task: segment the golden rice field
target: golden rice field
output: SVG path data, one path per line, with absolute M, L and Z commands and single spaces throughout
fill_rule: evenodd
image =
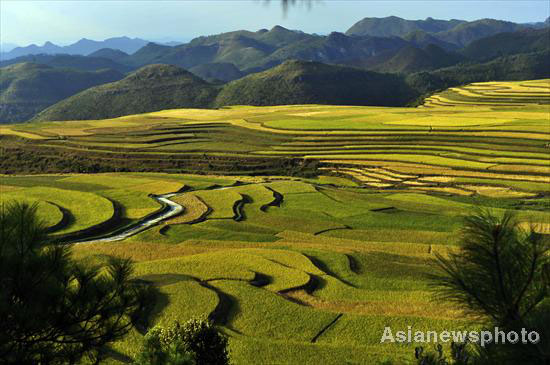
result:
M 161 173 L 117 172 L 96 174 L 0 175 L 0 201 L 38 202 L 38 210 L 55 240 L 76 242 L 93 237 L 102 238 L 125 229 L 164 209 L 150 194 L 177 193 L 169 199 L 183 206 L 183 213 L 124 240 L 76 244 L 71 251 L 75 259 L 101 264 L 114 255 L 135 260 L 135 276 L 157 287 L 161 293 L 150 315 L 151 325 L 208 315 L 229 338 L 231 355 L 234 364 L 399 364 L 414 360 L 414 344 L 380 344 L 385 325 L 398 329 L 432 330 L 476 328 L 477 323 L 451 304 L 434 301 L 427 279 L 436 252 L 444 254 L 458 245 L 463 217 L 481 206 L 499 214 L 513 209 L 525 228 L 532 227 L 541 234 L 549 235 L 550 218 L 550 80 L 478 83 L 448 90 L 428 98 L 421 108 L 350 107 L 310 105 L 266 107 L 238 106 L 216 110 L 169 110 L 108 120 L 49 122 L 1 127 L 11 144 L 23 143 L 39 151 L 85 153 L 104 160 L 129 159 L 143 165 L 181 160 L 183 168 L 172 167 Z M 108 363 L 130 362 L 144 336 L 136 330 L 112 346 Z M 279 170 L 271 170 L 273 161 L 291 160 L 314 163 L 315 176 L 282 176 Z M 208 170 L 209 174 L 191 174 L 184 166 L 191 159 Z

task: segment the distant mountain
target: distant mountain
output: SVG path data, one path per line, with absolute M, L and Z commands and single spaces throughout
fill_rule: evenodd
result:
M 244 76 L 243 72 L 240 71 L 236 66 L 231 63 L 209 63 L 196 66 L 189 69 L 189 71 L 206 81 L 211 82 L 226 82 L 235 80 L 240 78 Z
M 526 29 L 524 25 L 489 19 L 470 22 L 455 20 L 438 20 L 430 18 L 423 20 L 414 21 L 393 17 L 387 18 L 365 18 L 349 29 L 346 34 L 334 32 L 326 36 L 305 33 L 276 26 L 269 30 L 264 29 L 254 32 L 243 30 L 196 38 L 186 44 L 174 47 L 150 43 L 125 59 L 121 58 L 116 60 L 137 67 L 153 63 L 170 64 L 189 69 L 206 64 L 232 64 L 245 74 L 263 71 L 280 64 L 289 59 L 356 66 L 377 64 L 377 59 L 388 59 L 404 48 L 408 49 L 407 53 L 411 58 L 413 51 L 411 46 L 422 51 L 432 44 L 447 51 L 455 51 L 476 40 L 499 33 Z M 386 67 L 391 70 L 424 69 L 413 65 L 424 62 L 429 69 L 441 65 L 450 65 L 448 56 L 441 54 L 445 58 L 439 63 L 428 55 L 428 59 L 414 61 L 412 67 Z M 423 57 L 420 51 L 414 51 L 417 59 Z M 224 81 L 236 76 L 224 77 Z
M 414 91 L 407 87 L 402 78 L 394 75 L 371 72 L 348 67 L 326 65 L 321 63 L 291 60 L 284 63 L 267 71 L 250 75 L 238 80 L 233 81 L 225 85 L 216 99 L 216 105 L 260 105 L 311 104 L 360 105 L 402 105 L 413 97 Z
M 500 56 L 541 51 L 546 49 L 550 49 L 550 27 L 542 29 L 530 29 L 514 32 L 501 33 L 472 42 L 467 47 L 462 50 L 463 54 L 471 59 L 481 61 L 493 59 Z
M 121 79 L 123 76 L 120 72 L 112 70 L 106 70 L 91 72 L 79 71 L 71 69 L 63 69 L 30 63 L 21 63 L 0 68 L 0 98 L 2 102 L 0 106 L 0 123 L 11 123 L 24 121 L 34 116 L 34 114 L 55 103 L 80 91 L 96 85 Z
M 1 42 L 0 45 L 0 53 L 3 52 L 8 52 L 17 47 L 20 47 L 16 44 L 5 42 Z
M 19 47 L 15 48 L 9 52 L 5 52 L 0 55 L 0 60 L 6 60 L 26 55 L 41 54 L 66 54 L 87 55 L 103 48 L 108 48 L 117 49 L 127 53 L 133 53 L 147 44 L 149 42 L 138 38 L 118 37 L 110 38 L 103 41 L 95 41 L 84 38 L 71 45 L 61 47 L 47 41 L 43 46 L 32 45 L 24 47 Z
M 404 39 L 409 42 L 413 45 L 419 48 L 423 48 L 431 44 L 435 45 L 443 49 L 450 51 L 454 51 L 460 48 L 458 45 L 448 42 L 439 39 L 433 35 L 423 31 L 415 31 L 405 35 L 403 38 Z
M 550 78 L 550 50 L 538 52 L 528 53 L 499 57 L 489 62 L 484 63 L 462 64 L 429 72 L 422 72 L 410 75 L 405 79 L 409 85 L 420 93 L 424 94 L 454 86 L 466 84 L 474 82 L 495 81 L 512 80 L 524 80 Z
M 411 43 L 399 38 L 365 37 L 351 37 L 340 33 L 334 32 L 327 36 L 312 35 L 275 26 L 269 31 L 264 29 L 256 32 L 238 31 L 197 38 L 187 44 L 175 47 L 167 47 L 151 43 L 130 56 L 126 63 L 136 66 L 140 66 L 151 63 L 160 63 L 176 65 L 188 69 L 205 64 L 226 64 L 230 63 L 246 74 L 265 70 L 277 65 L 289 59 L 298 59 L 306 61 L 315 61 L 334 64 L 343 64 L 354 63 L 355 60 L 368 58 L 389 50 L 396 50 Z
M 63 53 L 63 47 L 58 46 L 48 41 L 49 42 L 45 42 L 43 46 L 39 46 L 32 44 L 28 46 L 22 47 L 17 47 L 8 52 L 4 52 L 0 54 L 0 61 L 8 60 L 14 58 L 28 55 L 41 54 L 58 54 Z
M 543 22 L 525 23 L 521 25 L 523 25 L 527 27 L 535 29 L 539 29 L 543 28 L 550 27 L 550 17 L 549 17 Z
M 210 106 L 217 93 L 217 88 L 179 67 L 166 65 L 149 65 L 134 72 L 122 80 L 94 87 L 72 96 L 48 108 L 37 115 L 34 120 L 81 120 L 111 118 L 125 115 L 157 111 L 166 109 L 181 108 L 204 108 Z
M 466 21 L 453 19 L 448 21 L 429 18 L 422 20 L 408 20 L 393 16 L 382 18 L 365 18 L 356 23 L 346 31 L 346 35 L 363 36 L 372 36 L 385 37 L 394 36 L 403 37 L 412 32 L 422 31 L 428 33 L 434 33 L 449 30 Z
M 476 40 L 499 33 L 506 32 L 512 32 L 524 29 L 526 29 L 526 27 L 522 25 L 510 22 L 491 19 L 482 19 L 474 21 L 460 24 L 453 28 L 452 29 L 434 34 L 435 37 L 441 40 L 458 45 L 463 47 Z
M 364 60 L 390 50 L 397 50 L 408 45 L 406 41 L 396 37 L 392 38 L 374 37 L 351 37 L 341 33 L 333 32 L 327 36 L 316 36 L 312 39 L 306 39 L 281 48 L 277 50 L 267 57 L 249 66 L 263 66 L 267 68 L 274 65 L 279 64 L 289 59 L 296 59 L 306 61 L 312 61 L 333 64 L 354 64 L 358 60 Z
M 144 66 L 150 64 L 161 63 L 165 63 L 170 64 L 167 62 L 162 62 L 161 59 L 173 51 L 175 47 L 165 46 L 167 45 L 161 45 L 151 42 L 149 42 L 143 47 L 138 50 L 129 57 L 126 62 L 134 66 L 139 67 Z
M 156 42 L 162 45 L 172 46 L 176 46 L 181 45 L 186 43 L 187 42 L 173 41 L 169 41 L 165 42 Z
M 465 61 L 465 57 L 455 53 L 450 53 L 435 45 L 431 44 L 424 48 L 420 48 L 412 46 L 408 46 L 400 49 L 395 53 L 389 54 L 385 57 L 370 59 L 368 64 L 363 67 L 379 72 L 386 72 L 411 73 L 426 70 L 431 70 L 451 66 L 463 61 Z
M 311 39 L 315 36 L 300 32 L 289 30 L 279 26 L 275 26 L 269 31 L 263 30 L 252 32 L 243 30 L 196 38 L 187 44 L 170 48 L 148 45 L 146 49 L 142 49 L 132 56 L 132 63 L 137 65 L 153 61 L 161 63 L 171 64 L 186 68 L 190 68 L 207 63 L 231 63 L 241 70 L 263 63 L 262 60 L 270 55 L 277 49 L 304 39 Z
M 96 51 L 88 55 L 88 57 L 93 57 L 104 58 L 109 59 L 116 62 L 122 62 L 126 61 L 129 56 L 129 54 L 117 49 L 107 48 L 103 48 L 101 49 Z
M 475 40 L 503 32 L 511 32 L 527 28 L 533 26 L 523 25 L 505 21 L 490 19 L 483 19 L 469 22 L 460 20 L 439 20 L 428 18 L 425 20 L 407 20 L 393 16 L 384 18 L 366 18 L 353 25 L 346 33 L 347 35 L 360 36 L 398 36 L 414 42 L 414 39 L 420 37 L 427 37 L 421 33 L 429 34 L 440 42 L 446 42 L 437 44 L 433 40 L 429 42 L 437 45 L 445 49 L 451 49 L 445 44 L 452 44 L 456 47 L 462 48 L 471 42 Z M 426 45 L 425 41 L 421 41 L 419 45 Z
M 0 62 L 0 67 L 2 67 L 18 63 L 27 62 L 35 63 L 57 68 L 70 68 L 83 71 L 94 71 L 104 69 L 112 69 L 124 73 L 128 72 L 133 69 L 129 66 L 119 63 L 107 58 L 87 56 L 60 54 L 58 55 L 38 54 L 40 55 L 31 55 L 23 56 Z

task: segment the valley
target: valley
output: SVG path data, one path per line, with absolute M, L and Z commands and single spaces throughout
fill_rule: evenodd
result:
M 479 325 L 463 316 L 458 306 L 434 301 L 427 276 L 435 270 L 432 261 L 437 253 L 444 255 L 456 251 L 464 216 L 480 208 L 489 208 L 499 215 L 512 209 L 523 225 L 546 237 L 550 232 L 550 79 L 522 81 L 480 82 L 450 88 L 427 97 L 419 107 L 397 107 L 326 105 L 223 106 L 216 109 L 172 109 L 107 119 L 38 121 L 0 127 L 0 199 L 38 203 L 38 214 L 44 221 L 54 242 L 82 242 L 71 247 L 72 257 L 84 263 L 105 263 L 111 257 L 131 258 L 135 263 L 134 277 L 159 289 L 159 297 L 148 316 L 151 323 L 166 325 L 198 316 L 207 316 L 228 336 L 233 364 L 274 363 L 299 364 L 384 363 L 402 363 L 413 360 L 415 344 L 380 344 L 380 338 L 386 326 L 405 331 L 410 324 L 415 330 L 476 329 Z M 134 328 L 126 337 L 110 346 L 106 363 L 129 362 L 145 335 Z M 184 210 L 122 240 L 110 242 L 108 238 L 154 219 L 170 208 L 157 197 L 164 195 Z

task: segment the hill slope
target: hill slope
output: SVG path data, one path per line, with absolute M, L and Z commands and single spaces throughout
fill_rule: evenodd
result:
M 2 102 L 0 109 L 0 123 L 11 123 L 24 121 L 45 108 L 84 89 L 104 83 L 120 80 L 124 75 L 120 72 L 112 70 L 104 70 L 93 72 L 78 71 L 71 69 L 57 68 L 31 63 L 21 63 L 5 67 L 0 69 L 0 98 Z
M 103 48 L 101 49 L 96 51 L 88 55 L 90 57 L 97 57 L 109 59 L 116 62 L 124 62 L 126 58 L 128 58 L 129 55 L 121 50 L 109 48 Z
M 150 65 L 140 69 L 119 81 L 91 88 L 58 103 L 38 114 L 35 119 L 40 120 L 78 120 L 99 119 L 177 108 L 203 108 L 209 106 L 217 93 L 217 89 L 194 75 L 176 66 L 162 65 Z
M 196 75 L 204 80 L 211 82 L 220 82 L 218 81 L 226 82 L 235 80 L 241 78 L 243 74 L 236 66 L 231 63 L 213 63 L 209 64 L 205 64 L 199 65 L 189 69 L 189 71 Z
M 409 73 L 427 70 L 431 70 L 454 65 L 464 60 L 464 57 L 454 53 L 447 52 L 436 45 L 431 44 L 422 49 L 412 46 L 405 47 L 400 49 L 396 52 L 387 54 L 380 57 L 372 57 L 365 66 L 369 69 L 379 72 L 388 72 Z
M 475 41 L 462 50 L 463 54 L 472 59 L 481 61 L 493 59 L 500 56 L 522 53 L 526 53 L 546 50 L 550 48 L 550 28 L 535 30 L 524 30 L 516 32 L 509 32 L 501 33 Z
M 415 94 L 397 75 L 381 74 L 347 67 L 326 65 L 321 63 L 292 60 L 284 63 L 267 71 L 250 75 L 238 80 L 226 84 L 216 99 L 216 105 L 270 105 L 303 104 L 366 105 L 402 105 Z
M 475 82 L 494 81 L 523 80 L 550 78 L 550 50 L 545 51 L 500 57 L 486 63 L 478 64 L 462 64 L 429 72 L 422 72 L 410 75 L 406 79 L 408 84 L 420 93 L 430 93 L 437 90 L 441 90 L 451 87 Z
M 462 23 L 451 29 L 446 31 L 436 33 L 434 36 L 441 40 L 455 44 L 463 47 L 476 40 L 504 32 L 513 32 L 527 28 L 523 25 L 510 22 L 491 19 L 481 19 L 472 22 Z
M 94 71 L 104 69 L 111 69 L 116 70 L 122 73 L 125 73 L 133 69 L 131 67 L 104 57 L 97 57 L 76 55 L 60 54 L 55 55 L 43 54 L 37 55 L 27 55 L 0 62 L 0 67 L 2 67 L 18 63 L 29 62 L 45 65 L 56 68 L 71 68 L 83 71 Z

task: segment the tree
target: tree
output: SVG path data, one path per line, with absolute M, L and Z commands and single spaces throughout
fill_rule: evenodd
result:
M 141 351 L 136 358 L 136 365 L 190 365 L 194 364 L 207 365 L 229 365 L 228 341 L 226 337 L 218 331 L 211 321 L 203 319 L 192 319 L 182 325 L 176 321 L 169 328 L 165 328 L 158 326 L 149 331 L 145 337 L 143 347 Z
M 134 364 L 139 365 L 192 365 L 196 364 L 194 355 L 189 348 L 183 341 L 181 337 L 176 335 L 176 332 L 172 330 L 166 330 L 160 326 L 156 326 L 148 332 L 145 336 L 141 351 L 136 357 Z
M 445 257 L 437 254 L 437 262 L 440 272 L 431 278 L 440 299 L 455 302 L 469 314 L 482 321 L 489 328 L 498 327 L 503 330 L 520 333 L 523 328 L 528 332 L 535 331 L 542 337 L 538 344 L 493 344 L 484 348 L 477 348 L 477 358 L 484 357 L 484 361 L 502 364 L 550 364 L 550 252 L 548 242 L 544 241 L 542 236 L 531 231 L 522 230 L 518 221 L 512 213 L 505 213 L 501 218 L 488 211 L 480 211 L 466 218 L 460 250 Z
M 152 290 L 131 280 L 132 266 L 129 260 L 113 259 L 106 268 L 86 267 L 71 261 L 68 245 L 48 244 L 43 222 L 37 217 L 37 205 L 14 203 L 0 207 L 0 315 L 2 326 L 0 333 L 0 357 L 5 363 L 24 364 L 43 364 L 74 363 L 86 356 L 97 363 L 105 345 L 122 337 L 139 321 L 152 302 Z

